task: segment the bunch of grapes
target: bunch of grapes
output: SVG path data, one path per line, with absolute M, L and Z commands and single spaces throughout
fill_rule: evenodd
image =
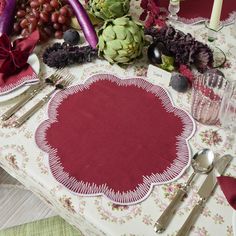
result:
M 18 4 L 14 26 L 14 32 L 17 34 L 21 34 L 24 38 L 31 34 L 34 30 L 38 29 L 40 34 L 40 40 L 45 41 L 51 37 L 62 38 L 63 34 L 69 27 L 71 20 L 72 15 L 73 17 L 73 12 L 69 5 L 64 2 L 60 0 L 31 0 L 27 1 L 23 0 L 19 0 Z

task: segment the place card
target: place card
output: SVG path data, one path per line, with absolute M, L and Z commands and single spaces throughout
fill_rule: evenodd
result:
M 154 79 L 159 82 L 157 83 L 160 85 L 164 85 L 162 86 L 168 87 L 170 82 L 171 77 L 171 73 L 164 70 L 156 66 L 150 65 L 149 65 L 147 73 L 147 78 L 150 79 Z

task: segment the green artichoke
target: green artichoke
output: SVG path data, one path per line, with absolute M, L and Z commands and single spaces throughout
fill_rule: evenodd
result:
M 99 56 L 101 56 L 108 60 L 110 63 L 127 64 L 131 63 L 134 59 L 141 55 L 144 44 L 144 31 L 142 25 L 132 20 L 131 16 L 126 16 L 112 20 L 107 20 L 103 26 L 98 32 L 98 36 L 99 40 L 98 45 L 98 50 Z
M 90 0 L 89 3 L 89 8 L 91 13 L 95 16 L 99 18 L 101 18 L 105 20 L 109 19 L 113 19 L 119 17 L 121 17 L 127 14 L 129 10 L 130 4 L 130 0 Z

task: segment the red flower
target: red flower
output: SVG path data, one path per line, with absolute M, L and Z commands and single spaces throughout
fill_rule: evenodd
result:
M 142 0 L 140 4 L 140 5 L 143 9 L 147 9 L 147 7 L 149 0 Z
M 140 20 L 145 21 L 146 18 L 148 14 L 148 11 L 146 10 L 144 10 L 140 16 L 140 18 L 139 16 Z
M 154 16 L 149 14 L 149 15 L 146 21 L 145 22 L 145 27 L 147 28 L 151 27 L 154 23 Z
M 183 64 L 181 64 L 179 68 L 179 73 L 180 73 L 186 77 L 187 77 L 189 83 L 191 86 L 194 79 L 194 76 L 192 72 L 189 68 L 189 67 Z
M 166 24 L 165 20 L 158 18 L 160 19 L 155 19 L 155 25 L 160 26 L 158 27 L 162 28 L 166 26 Z
M 165 22 L 165 18 L 164 13 L 160 11 L 160 7 L 158 5 L 158 1 L 154 0 L 141 0 L 141 1 L 140 5 L 142 9 L 143 7 L 143 11 L 140 16 L 140 20 L 145 21 L 145 27 L 157 26 L 162 27 L 166 25 Z

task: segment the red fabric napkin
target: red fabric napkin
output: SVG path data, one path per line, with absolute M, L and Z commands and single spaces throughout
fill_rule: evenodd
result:
M 8 91 L 17 86 L 21 83 L 26 80 L 31 80 L 36 77 L 35 73 L 31 66 L 27 62 L 29 55 L 31 54 L 39 39 L 39 32 L 35 31 L 27 38 L 23 38 L 15 40 L 11 44 L 10 38 L 4 33 L 0 38 L 0 93 Z
M 217 178 L 219 184 L 229 204 L 236 210 L 236 178 L 231 177 L 227 176 L 221 176 Z
M 205 19 L 210 19 L 214 0 L 200 0 L 194 1 L 188 0 L 184 0 L 180 2 L 180 11 L 178 14 L 179 17 L 183 19 L 180 19 L 186 23 L 193 23 L 204 20 Z M 223 1 L 221 17 L 221 20 L 226 22 L 227 23 L 233 22 L 234 18 L 236 15 L 236 1 L 234 0 L 225 0 L 227 1 Z M 169 1 L 165 0 L 159 0 L 161 8 L 162 7 L 166 7 L 164 8 L 168 9 Z
M 193 122 L 189 115 L 180 109 L 174 108 L 165 90 L 160 87 L 148 83 L 141 79 L 135 79 L 121 80 L 111 75 L 97 75 L 84 85 L 78 85 L 56 95 L 49 105 L 49 120 L 44 122 L 36 131 L 36 141 L 40 148 L 49 153 L 49 159 L 51 170 L 56 179 L 70 189 L 81 194 L 104 194 L 112 200 L 118 203 L 131 203 L 139 201 L 148 195 L 153 184 L 168 182 L 179 176 L 188 165 L 190 159 L 188 146 L 186 140 L 191 136 L 194 129 Z

